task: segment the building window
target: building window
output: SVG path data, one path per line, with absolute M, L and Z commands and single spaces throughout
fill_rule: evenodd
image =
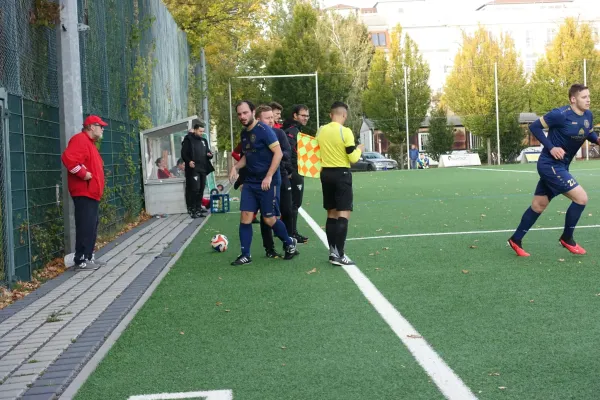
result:
M 420 134 L 419 132 L 418 143 L 418 147 L 420 152 L 426 151 L 426 148 L 428 143 L 429 137 L 429 133 L 427 132 L 421 132 Z
M 383 47 L 387 46 L 386 39 L 386 33 L 384 32 L 381 32 L 377 33 L 371 33 L 371 39 L 374 46 L 379 47 Z

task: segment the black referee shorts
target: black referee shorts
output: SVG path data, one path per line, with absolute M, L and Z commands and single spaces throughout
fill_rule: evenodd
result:
M 349 168 L 322 168 L 320 175 L 322 185 L 323 199 L 323 207 L 327 210 L 335 209 L 339 211 L 353 211 L 353 205 L 352 175 Z

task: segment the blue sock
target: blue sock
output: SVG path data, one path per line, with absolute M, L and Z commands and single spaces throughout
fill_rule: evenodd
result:
M 252 239 L 253 229 L 251 224 L 246 224 L 240 223 L 239 228 L 239 234 L 241 246 L 241 251 L 243 256 L 250 257 L 250 251 Z
M 292 239 L 289 237 L 285 224 L 279 219 L 277 219 L 275 223 L 272 227 L 274 233 L 285 245 L 289 245 L 293 243 Z
M 575 228 L 584 210 L 585 205 L 581 205 L 574 202 L 572 202 L 567 211 L 565 221 L 565 226 L 562 237 L 565 240 L 572 239 Z
M 535 223 L 538 217 L 542 214 L 536 213 L 530 206 L 525 212 L 522 217 L 521 221 L 517 229 L 511 238 L 512 239 L 520 242 L 525 235 L 528 231 Z

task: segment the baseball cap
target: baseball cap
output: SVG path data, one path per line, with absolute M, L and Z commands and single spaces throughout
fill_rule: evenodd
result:
M 84 121 L 83 125 L 86 126 L 96 124 L 98 124 L 102 126 L 106 126 L 109 125 L 105 122 L 99 117 L 95 115 L 89 115 Z

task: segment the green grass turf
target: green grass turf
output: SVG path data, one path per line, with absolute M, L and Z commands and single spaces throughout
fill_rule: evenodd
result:
M 132 395 L 224 389 L 233 389 L 234 400 L 249 399 L 439 399 L 443 398 L 400 341 L 380 318 L 341 269 L 330 268 L 321 242 L 301 246 L 301 255 L 292 261 L 264 259 L 258 226 L 254 228 L 253 265 L 233 268 L 228 264 L 237 256 L 239 247 L 237 236 L 238 214 L 214 215 L 193 241 L 76 397 L 81 400 L 125 399 Z M 210 239 L 219 230 L 230 237 L 231 249 L 222 255 L 214 252 L 209 248 Z M 314 267 L 317 273 L 308 274 Z
M 227 264 L 238 254 L 237 214 L 213 216 L 79 393 L 77 399 L 118 399 L 137 394 L 233 388 L 235 399 L 433 399 L 442 397 L 415 361 L 342 270 L 326 264 L 327 250 L 304 222 L 301 233 L 311 238 L 310 244 L 301 247 L 301 257 L 291 262 L 263 259 L 257 226 L 253 246 L 254 264 L 240 269 Z M 576 230 L 575 238 L 590 252 L 585 256 L 572 256 L 557 244 L 561 231 L 531 231 L 523 241 L 532 258 L 519 260 L 505 244 L 511 233 L 493 233 L 462 236 L 414 237 L 348 241 L 347 252 L 389 301 L 407 318 L 480 399 L 595 399 L 600 389 L 597 372 L 600 368 L 599 331 L 600 275 L 597 259 L 598 228 Z M 355 209 L 350 226 L 349 238 L 413 233 L 514 229 L 531 200 L 538 174 L 456 169 L 433 169 L 425 171 L 354 173 Z M 589 194 L 590 202 L 579 225 L 600 224 L 596 207 L 600 191 L 600 162 L 574 163 L 571 171 Z M 324 222 L 319 181 L 307 179 L 304 207 L 321 226 Z M 535 226 L 562 227 L 569 202 L 561 198 L 554 200 Z M 208 250 L 209 239 L 218 229 L 229 236 L 232 249 L 223 255 Z M 510 165 L 499 169 L 535 172 L 535 165 Z M 317 274 L 305 273 L 315 267 Z
M 346 249 L 361 269 L 386 297 L 416 328 L 480 399 L 590 399 L 599 397 L 600 381 L 596 377 L 600 364 L 598 332 L 600 325 L 600 270 L 598 260 L 599 228 L 577 230 L 575 237 L 590 253 L 585 256 L 573 256 L 557 244 L 561 231 L 532 231 L 525 237 L 524 244 L 533 257 L 519 260 L 505 244 L 510 233 L 349 241 Z M 352 217 L 350 237 L 413 233 L 514 229 L 529 203 L 538 178 L 536 174 L 450 169 L 423 171 L 355 174 L 355 213 Z M 593 225 L 600 224 L 596 207 L 600 186 L 597 181 L 600 171 L 576 171 L 600 166 L 594 162 L 572 166 L 573 174 L 588 192 L 591 201 L 579 224 Z M 568 201 L 556 198 L 536 225 L 541 227 L 562 226 Z M 307 185 L 311 205 L 306 206 L 312 216 L 323 214 L 316 201 L 320 195 L 316 184 Z M 520 165 L 501 168 L 536 171 L 533 165 Z

